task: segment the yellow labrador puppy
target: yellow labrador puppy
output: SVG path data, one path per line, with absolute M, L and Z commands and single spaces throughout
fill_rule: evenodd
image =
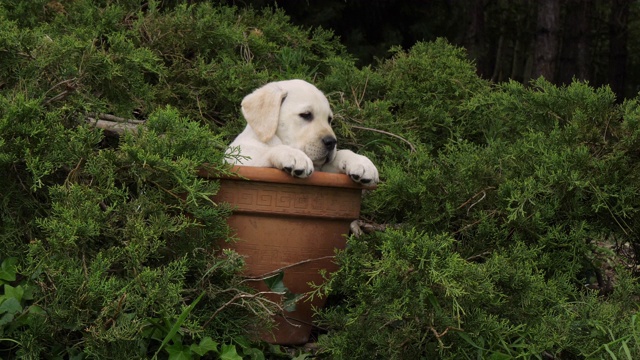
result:
M 371 186 L 379 181 L 378 169 L 367 157 L 356 154 L 349 150 L 336 150 L 337 140 L 331 125 L 333 115 L 328 101 L 322 92 L 308 82 L 301 80 L 288 80 L 269 83 L 246 96 L 241 103 L 241 110 L 248 124 L 244 130 L 230 145 L 228 152 L 237 147 L 242 158 L 234 158 L 229 161 L 239 165 L 262 167 L 274 167 L 285 171 L 295 177 L 308 177 L 314 170 L 348 174 L 354 181 Z

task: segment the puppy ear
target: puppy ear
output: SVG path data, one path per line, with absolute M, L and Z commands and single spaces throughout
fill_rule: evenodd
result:
M 280 109 L 282 102 L 286 96 L 287 92 L 274 83 L 269 83 L 246 96 L 241 103 L 241 110 L 247 122 L 258 136 L 262 142 L 267 142 L 275 135 L 277 128 L 279 119 Z

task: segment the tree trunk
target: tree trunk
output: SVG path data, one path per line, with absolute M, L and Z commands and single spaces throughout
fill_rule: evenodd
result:
M 611 3 L 611 12 L 609 24 L 610 33 L 609 72 L 609 81 L 611 88 L 616 95 L 619 102 L 624 98 L 625 88 L 625 78 L 627 65 L 628 51 L 627 47 L 628 31 L 628 23 L 630 4 L 632 0 L 613 0 Z
M 590 42 L 591 35 L 589 29 L 589 22 L 590 16 L 593 6 L 593 0 L 569 0 L 566 4 L 568 10 L 564 23 L 565 34 L 561 48 L 558 76 L 558 83 L 569 84 L 574 77 L 579 80 L 590 81 L 589 63 L 590 63 Z
M 489 64 L 486 44 L 488 40 L 485 33 L 485 13 L 484 15 L 485 0 L 474 0 L 472 3 L 472 7 L 470 13 L 470 21 L 466 33 L 466 37 L 465 41 L 467 50 L 470 58 L 474 59 L 476 63 L 476 70 L 479 76 L 484 78 L 488 78 L 491 72 L 488 63 Z
M 534 52 L 534 61 L 533 78 L 537 78 L 541 76 L 551 82 L 555 82 L 555 71 L 558 54 L 558 38 L 560 10 L 560 3 L 556 0 L 540 0 L 538 4 L 536 34 L 536 41 Z

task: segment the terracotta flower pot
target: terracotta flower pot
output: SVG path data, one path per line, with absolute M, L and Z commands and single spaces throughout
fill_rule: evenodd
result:
M 284 284 L 292 293 L 302 294 L 311 291 L 310 283 L 320 284 L 324 282 L 319 269 L 324 269 L 329 273 L 338 269 L 333 259 L 336 249 L 344 249 L 346 241 L 345 237 L 352 221 L 359 218 L 362 191 L 363 187 L 353 182 L 347 175 L 318 172 L 306 179 L 294 178 L 277 169 L 238 166 L 233 169 L 240 176 L 220 178 L 222 187 L 213 200 L 232 204 L 235 210 L 229 220 L 230 226 L 235 230 L 238 241 L 224 246 L 233 249 L 246 258 L 245 277 L 259 279 L 284 270 Z M 277 327 L 272 334 L 264 335 L 262 339 L 275 344 L 302 344 L 308 342 L 312 327 L 313 309 L 323 307 L 325 300 L 316 297 L 312 300 L 300 301 L 296 304 L 295 310 L 276 317 Z M 250 282 L 258 291 L 268 291 L 266 284 L 260 280 Z

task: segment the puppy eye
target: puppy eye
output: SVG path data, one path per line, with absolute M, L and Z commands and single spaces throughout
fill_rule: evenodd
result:
M 313 120 L 313 114 L 310 112 L 304 112 L 299 114 L 299 116 L 305 120 L 309 121 Z
M 333 118 L 332 116 L 329 116 L 328 119 L 329 124 L 332 124 Z

